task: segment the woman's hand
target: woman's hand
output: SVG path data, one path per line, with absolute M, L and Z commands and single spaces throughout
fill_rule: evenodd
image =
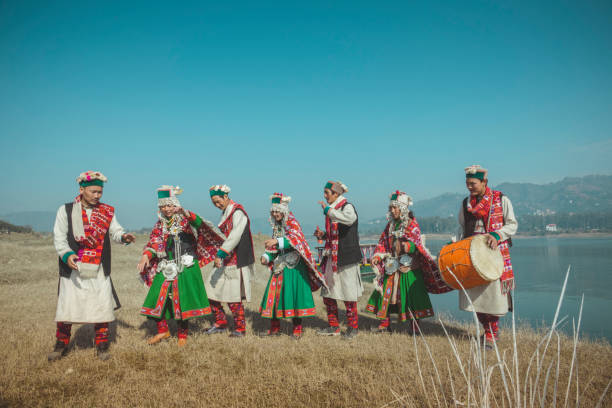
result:
M 261 260 L 261 264 L 263 265 L 267 265 L 268 263 L 268 261 L 266 257 L 264 256 L 262 256 L 260 262 Z
M 138 271 L 141 273 L 144 271 L 145 267 L 148 267 L 149 265 L 149 257 L 145 254 L 143 254 L 140 261 L 137 266 Z
M 377 257 L 373 257 L 371 261 L 373 265 L 378 265 L 382 262 L 381 261 L 380 257 L 376 256 Z
M 273 239 L 269 239 L 264 242 L 265 248 L 270 250 L 277 249 L 278 247 L 278 242 L 276 239 L 272 238 Z

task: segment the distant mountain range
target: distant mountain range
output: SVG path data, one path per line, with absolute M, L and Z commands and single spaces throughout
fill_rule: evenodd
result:
M 558 182 L 540 185 L 531 183 L 503 183 L 492 188 L 501 191 L 511 199 L 516 215 L 548 215 L 562 213 L 612 213 L 612 176 L 606 175 L 590 175 L 582 177 L 567 177 Z M 465 193 L 446 193 L 430 199 L 414 202 L 413 211 L 417 217 L 456 217 L 460 204 L 467 195 L 467 189 Z M 371 229 L 384 222 L 384 216 L 364 223 L 364 231 Z
M 557 213 L 612 213 L 612 175 L 590 175 L 582 177 L 567 177 L 560 181 L 541 185 L 530 183 L 503 183 L 494 187 L 508 196 L 512 201 L 516 215 L 549 215 Z M 430 199 L 418 201 L 414 204 L 413 209 L 417 217 L 455 217 L 461 202 L 467 195 L 467 191 L 463 193 L 445 193 Z M 48 232 L 52 230 L 56 212 L 42 211 L 31 211 L 29 212 L 16 212 L 4 215 L 0 215 L 0 219 L 19 226 L 30 226 L 33 230 L 41 232 Z M 252 218 L 252 231 L 268 233 L 270 228 L 267 218 Z M 361 222 L 360 229 L 366 231 L 384 222 L 384 216 L 373 220 Z M 302 228 L 310 234 L 315 225 L 303 224 Z

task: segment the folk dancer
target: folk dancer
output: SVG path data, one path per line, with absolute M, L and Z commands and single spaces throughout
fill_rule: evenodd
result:
M 420 228 L 410 208 L 413 199 L 404 192 L 396 191 L 390 195 L 389 211 L 387 215 L 388 222 L 380 238 L 372 259 L 376 276 L 374 280 L 375 288 L 367 304 L 366 311 L 375 314 L 380 321 L 378 332 L 390 332 L 390 313 L 397 313 L 399 322 L 410 321 L 412 333 L 419 330 L 417 320 L 433 316 L 434 314 L 431 302 L 425 286 L 422 269 L 426 268 L 430 270 L 436 267 L 435 263 L 422 241 Z
M 261 264 L 270 266 L 271 274 L 260 307 L 260 313 L 262 317 L 271 319 L 271 327 L 264 336 L 280 335 L 280 318 L 292 318 L 293 324 L 292 338 L 299 339 L 303 335 L 302 318 L 316 315 L 316 311 L 312 293 L 324 284 L 324 277 L 317 268 L 315 261 L 300 225 L 289 208 L 290 197 L 275 192 L 271 197 L 270 222 L 272 226 L 272 239 L 265 241 L 266 252 L 262 255 Z
M 117 220 L 114 207 L 100 202 L 106 177 L 99 171 L 85 171 L 76 179 L 79 186 L 79 195 L 71 202 L 61 206 L 57 212 L 53 233 L 54 245 L 59 257 L 59 281 L 57 306 L 55 320 L 57 324 L 55 349 L 48 356 L 49 361 L 58 360 L 66 354 L 70 340 L 72 324 L 94 323 L 96 352 L 98 359 L 105 360 L 110 359 L 108 331 L 109 322 L 115 321 L 114 310 L 121 306 L 113 286 L 111 278 L 111 239 L 119 243 L 128 244 L 135 241 L 134 235 L 125 232 Z
M 462 310 L 476 312 L 479 320 L 484 329 L 484 339 L 489 348 L 492 342 L 498 339 L 499 333 L 498 321 L 500 317 L 512 310 L 512 303 L 511 292 L 514 288 L 514 276 L 509 252 L 509 248 L 512 244 L 511 237 L 516 233 L 518 226 L 510 200 L 503 193 L 491 189 L 488 185 L 488 171 L 478 165 L 473 165 L 465 168 L 466 184 L 470 196 L 464 199 L 458 215 L 460 227 L 459 235 L 461 239 L 470 237 L 476 234 L 487 234 L 487 245 L 492 249 L 499 248 L 504 260 L 504 268 L 501 278 L 493 282 L 466 290 L 467 294 L 471 300 L 474 307 L 472 308 L 464 292 L 459 291 L 459 306 Z
M 234 322 L 234 330 L 229 337 L 244 337 L 246 330 L 246 325 L 243 301 L 251 302 L 251 278 L 254 274 L 254 252 L 249 218 L 243 206 L 235 202 L 229 198 L 230 188 L 225 185 L 215 185 L 210 188 L 209 192 L 213 205 L 223 212 L 218 226 L 226 238 L 217 253 L 214 262 L 214 269 L 205 279 L 205 284 L 215 320 L 214 324 L 206 333 L 211 334 L 225 332 L 228 322 L 221 302 L 227 302 L 232 313 Z
M 358 324 L 357 301 L 363 292 L 363 287 L 360 274 L 360 264 L 362 256 L 359 244 L 358 227 L 358 216 L 354 206 L 345 199 L 344 195 L 348 190 L 347 186 L 337 181 L 328 181 L 324 187 L 324 196 L 326 203 L 319 201 L 325 216 L 325 231 L 321 231 L 318 227 L 314 235 L 319 239 L 325 239 L 325 247 L 321 266 L 327 286 L 322 287 L 321 292 L 327 311 L 329 327 L 316 332 L 321 335 L 340 335 L 337 300 L 345 301 L 348 328 L 342 335 L 348 339 L 355 337 L 358 333 Z
M 178 347 L 186 346 L 189 320 L 195 318 L 212 314 L 199 265 L 205 265 L 213 260 L 218 246 L 223 242 L 223 237 L 216 227 L 192 212 L 182 208 L 177 196 L 182 193 L 182 188 L 171 186 L 163 186 L 157 190 L 158 202 L 158 220 L 152 230 L 137 268 L 143 281 L 150 288 L 140 312 L 157 323 L 157 335 L 149 339 L 148 344 L 155 344 L 170 337 L 167 320 L 174 317 L 178 326 Z

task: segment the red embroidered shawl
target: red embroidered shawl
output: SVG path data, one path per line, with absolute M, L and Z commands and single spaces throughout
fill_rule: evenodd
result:
M 338 245 L 339 240 L 338 223 L 336 222 L 332 222 L 328 214 L 327 216 L 326 214 L 325 223 L 326 234 L 325 251 L 327 254 L 325 261 L 325 265 L 321 264 L 323 272 L 325 270 L 326 264 L 331 258 L 332 271 L 336 273 L 338 269 L 337 267 Z M 336 205 L 335 205 L 334 209 L 339 210 L 347 203 L 347 199 L 343 199 Z
M 285 237 L 290 243 L 292 247 L 298 252 L 308 268 L 310 284 L 312 290 L 315 291 L 323 285 L 325 285 L 325 280 L 323 274 L 318 270 L 310 248 L 306 240 L 301 227 L 299 223 L 293 214 L 289 212 L 286 217 L 285 228 L 284 226 Z M 270 268 L 274 267 L 271 263 Z
M 477 218 L 483 220 L 486 233 L 494 232 L 500 229 L 504 226 L 502 199 L 502 193 L 491 189 L 487 187 L 484 195 L 481 200 L 477 202 L 477 197 L 470 197 L 467 206 L 468 211 Z M 510 257 L 508 240 L 498 242 L 498 247 L 502 255 L 504 262 L 504 269 L 500 278 L 502 294 L 506 294 L 515 287 L 513 269 Z
M 179 224 L 182 231 L 189 234 L 196 236 L 196 253 L 199 265 L 203 266 L 214 260 L 218 248 L 223 242 L 222 238 L 205 222 L 197 229 L 194 231 L 188 219 L 181 215 L 177 215 L 180 219 Z M 149 240 L 144 248 L 145 251 L 149 250 L 154 252 L 156 256 L 150 260 L 149 266 L 140 274 L 146 285 L 150 286 L 157 272 L 157 267 L 159 260 L 166 256 L 166 247 L 168 238 L 170 234 L 164 232 L 162 220 L 158 220 L 150 234 Z
M 114 214 L 114 207 L 101 203 L 97 204 L 99 205 L 92 207 L 91 217 L 87 217 L 86 208 L 81 204 L 81 213 L 85 235 L 84 237 L 75 237 L 80 245 L 80 248 L 77 254 L 79 261 L 86 264 L 98 265 L 101 263 L 101 259 L 104 242 L 105 237 L 107 233 Z M 81 195 L 75 197 L 75 203 L 81 203 Z
M 231 201 L 230 205 L 234 204 L 232 210 L 223 223 L 219 227 L 219 228 L 227 238 L 233 229 L 233 215 L 237 210 L 241 210 L 247 218 L 247 224 L 246 228 L 250 228 L 250 220 L 243 206 L 233 201 Z M 230 255 L 224 259 L 224 266 L 228 266 L 237 265 L 238 261 L 237 260 L 236 250 L 233 250 Z M 251 234 L 251 247 L 253 247 L 252 238 Z
M 402 238 L 411 242 L 416 246 L 417 251 L 413 256 L 413 261 L 412 265 L 413 269 L 421 269 L 425 285 L 428 292 L 436 294 L 445 293 L 453 290 L 453 288 L 447 285 L 441 277 L 437 264 L 422 243 L 420 228 L 415 218 L 412 222 L 407 226 L 403 232 Z M 384 254 L 392 254 L 393 237 L 390 232 L 390 228 L 394 221 L 387 222 L 385 229 L 381 235 L 373 257 Z M 376 285 L 382 287 L 385 273 L 385 267 L 382 263 L 377 266 L 379 273 L 377 279 Z

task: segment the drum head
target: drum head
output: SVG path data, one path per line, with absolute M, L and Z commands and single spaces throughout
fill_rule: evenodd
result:
M 474 267 L 480 276 L 487 281 L 494 281 L 502 277 L 504 263 L 503 258 L 499 249 L 491 250 L 486 244 L 486 234 L 482 234 L 474 237 L 470 247 L 470 257 Z

